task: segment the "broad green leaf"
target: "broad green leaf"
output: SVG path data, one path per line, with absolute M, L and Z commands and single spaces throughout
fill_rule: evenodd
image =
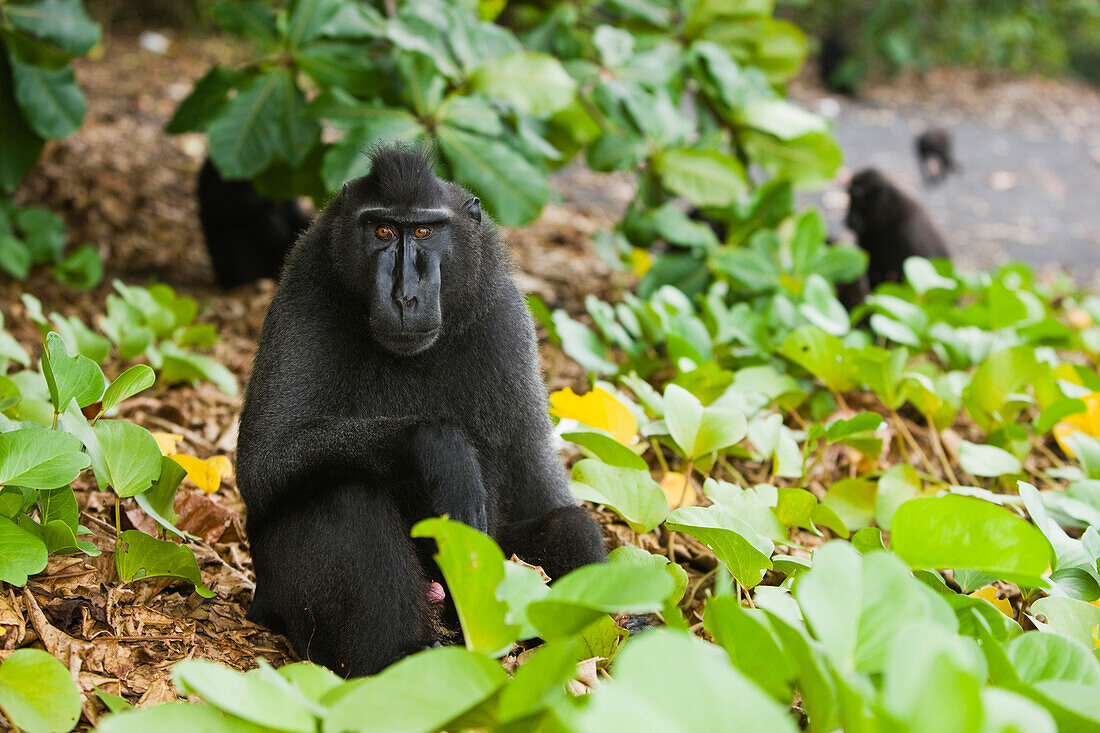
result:
M 910 500 L 920 496 L 922 489 L 921 481 L 914 468 L 908 464 L 900 464 L 892 467 L 879 478 L 875 500 L 874 517 L 876 523 L 881 529 L 890 530 L 893 517 L 898 507 Z
M 794 593 L 810 630 L 823 644 L 827 655 L 840 673 L 845 674 L 856 671 L 872 674 L 882 671 L 886 663 L 890 646 L 901 629 L 912 621 L 930 621 L 950 631 L 957 629 L 957 622 L 951 608 L 931 590 L 915 579 L 893 554 L 883 551 L 873 551 L 862 556 L 846 542 L 835 540 L 820 546 L 814 553 L 811 570 L 798 577 Z
M 1045 597 L 1032 602 L 1030 615 L 1038 617 L 1056 633 L 1079 642 L 1089 648 L 1100 646 L 1097 640 L 1100 634 L 1100 607 L 1083 601 L 1070 598 Z
M 15 95 L 31 128 L 40 136 L 46 138 L 64 138 L 75 132 L 83 120 L 87 107 L 85 99 L 71 68 L 52 71 L 35 66 L 28 65 L 13 59 L 12 66 Z
M 205 131 L 210 122 L 217 116 L 228 101 L 230 91 L 239 86 L 258 73 L 253 67 L 236 70 L 214 65 L 193 87 L 189 95 L 180 103 L 164 130 L 172 135 L 192 131 L 198 132 Z
M 941 276 L 935 269 L 931 262 L 922 257 L 909 257 L 902 263 L 906 281 L 912 286 L 918 296 L 934 289 L 941 289 L 954 290 L 958 285 L 957 281 Z
M 822 381 L 833 392 L 844 392 L 856 386 L 853 377 L 854 367 L 848 361 L 848 350 L 839 339 L 815 326 L 810 325 L 797 328 L 784 340 L 780 348 L 780 353 Z
M 0 516 L 0 579 L 16 586 L 26 585 L 28 575 L 36 574 L 45 568 L 48 558 L 48 551 L 43 541 L 6 518 Z
M 992 477 L 1021 473 L 1023 469 L 1021 461 L 1013 455 L 1007 451 L 992 445 L 976 444 L 964 440 L 959 444 L 958 453 L 959 463 L 963 469 L 975 476 Z
M 325 153 L 322 169 L 322 178 L 328 190 L 336 190 L 346 181 L 367 175 L 370 169 L 370 159 L 364 152 L 373 146 L 387 142 L 406 142 L 418 139 L 425 131 L 416 118 L 404 110 L 372 107 L 363 104 L 363 119 Z
M 32 733 L 65 733 L 75 726 L 81 711 L 81 696 L 67 668 L 49 653 L 41 650 L 25 648 L 16 650 L 0 664 L 0 703 L 7 717 L 17 726 Z
M 736 120 L 740 124 L 775 136 L 783 140 L 790 140 L 812 133 L 823 133 L 827 131 L 827 124 L 824 118 L 806 111 L 792 102 L 778 98 L 774 99 L 755 99 L 736 112 Z
M 9 234 L 0 234 L 0 269 L 17 279 L 24 280 L 28 277 L 33 262 L 30 251 L 25 244 L 14 236 Z M 4 159 L 0 159 L 1 166 Z
M 106 716 L 95 729 L 97 733 L 148 733 L 153 730 L 159 733 L 194 733 L 199 730 L 205 733 L 268 733 L 271 729 L 254 724 L 223 712 L 213 707 L 182 702 L 172 702 Z
M 566 697 L 566 683 L 576 675 L 578 646 L 572 639 L 542 645 L 516 672 L 513 679 L 501 693 L 498 714 L 500 721 L 505 723 L 534 715 Z
M 116 567 L 120 580 L 124 583 L 151 577 L 167 577 L 185 580 L 194 585 L 196 593 L 207 598 L 214 597 L 214 593 L 203 586 L 200 572 L 193 553 L 189 548 L 166 540 L 159 540 L 136 530 L 128 530 L 121 533 L 116 540 Z
M 901 505 L 894 514 L 891 525 L 891 549 L 913 568 L 967 568 L 981 571 L 1005 580 L 1043 587 L 1045 583 L 1039 579 L 1052 564 L 1049 544 L 1037 528 L 1003 508 L 977 498 L 957 495 L 913 499 Z
M 573 101 L 576 83 L 558 60 L 547 54 L 525 51 L 488 60 L 481 65 L 470 75 L 469 82 L 471 89 L 491 98 L 511 103 L 521 112 L 537 117 L 544 117 L 567 106 Z
M 518 151 L 501 141 L 469 133 L 452 126 L 444 124 L 439 126 L 437 133 L 440 153 L 447 163 L 456 181 L 477 193 L 488 210 L 504 226 L 515 226 L 524 224 L 536 218 L 549 198 L 550 190 L 545 174 L 533 166 Z
M 594 431 L 587 431 L 562 433 L 561 437 L 565 440 L 576 444 L 580 446 L 604 463 L 610 466 L 648 471 L 648 466 L 642 457 L 609 435 Z
M 7 26 L 0 26 L 0 38 L 8 48 L 13 58 L 28 64 L 50 70 L 56 70 L 64 68 L 72 61 L 73 54 L 65 52 L 46 42 L 26 33 Z
M 528 617 L 543 638 L 551 641 L 574 636 L 606 613 L 651 613 L 659 610 L 675 588 L 675 580 L 662 568 L 623 564 L 600 564 L 584 566 L 555 581 L 545 599 L 531 602 L 527 609 Z
M 215 662 L 201 659 L 186 659 L 177 663 L 172 670 L 173 681 L 180 690 L 196 694 L 215 707 L 240 718 L 275 730 L 293 733 L 313 733 L 316 729 L 316 717 L 283 689 L 254 674 L 243 674 Z
M 994 354 L 981 364 L 963 391 L 963 403 L 975 421 L 984 431 L 989 432 L 996 426 L 1013 418 L 1022 406 L 1012 401 L 1010 396 L 1018 392 L 1031 381 L 1037 367 L 1033 346 L 1023 345 Z
M 318 38 L 327 24 L 333 19 L 343 3 L 338 0 L 295 0 L 289 4 L 289 15 L 287 23 L 286 38 L 289 47 L 292 51 L 302 47 Z
M 108 708 L 109 712 L 114 713 L 123 712 L 136 709 L 131 703 L 121 696 L 107 692 L 96 686 L 94 688 L 96 696 Z
M 46 41 L 72 54 L 84 55 L 100 40 L 100 29 L 86 13 L 81 0 L 31 0 L 30 2 L 8 3 L 4 11 L 6 19 L 16 28 Z
M 166 384 L 185 382 L 210 381 L 228 396 L 236 395 L 238 389 L 236 377 L 222 364 L 206 356 L 182 349 L 169 342 L 163 342 L 159 346 L 163 362 L 159 371 L 160 380 Z
M 78 407 L 82 408 L 92 404 L 100 399 L 104 392 L 106 380 L 99 366 L 90 359 L 78 354 L 70 357 L 65 341 L 58 334 L 51 332 L 47 337 L 46 347 L 41 363 L 42 370 L 56 411 L 64 410 L 74 398 Z
M 29 126 L 15 98 L 11 75 L 11 67 L 6 53 L 0 53 L 0 191 L 11 192 L 37 160 L 44 142 Z M 16 248 L 19 242 L 8 234 L 0 232 L 0 266 L 14 276 L 25 279 L 29 261 L 29 254 Z M 10 259 L 12 251 L 20 260 L 21 267 L 14 267 Z
M 734 666 L 778 701 L 785 702 L 790 699 L 790 685 L 794 678 L 795 671 L 772 632 L 766 616 L 762 611 L 751 611 L 742 607 L 736 597 L 712 597 L 707 601 L 704 619 L 704 626 L 714 639 L 715 643 L 724 648 Z M 762 659 L 770 660 L 769 664 L 759 664 Z
M 286 665 L 278 669 L 277 673 L 288 681 L 308 698 L 318 702 L 334 689 L 343 685 L 345 681 L 327 668 L 315 664 L 303 662 Z
M 620 564 L 664 569 L 672 578 L 675 584 L 673 590 L 666 599 L 666 608 L 670 604 L 677 604 L 682 600 L 687 588 L 688 576 L 680 565 L 669 561 L 666 557 L 648 552 L 639 548 L 627 546 L 621 546 L 610 552 L 608 558 L 609 564 Z
M 668 504 L 660 487 L 650 476 L 648 470 L 642 471 L 612 466 L 592 458 L 588 458 L 576 463 L 573 469 L 573 479 L 569 488 L 578 499 L 607 505 L 618 513 L 635 532 L 642 534 L 659 525 L 669 510 Z
M 17 486 L 29 489 L 53 489 L 70 484 L 89 463 L 89 457 L 82 452 L 80 440 L 64 432 L 34 428 L 25 428 L 0 434 L 0 486 Z
M 831 508 L 849 529 L 858 530 L 869 526 L 874 518 L 877 495 L 877 487 L 873 481 L 861 478 L 855 479 L 842 479 L 831 485 L 822 501 L 822 505 Z
M 331 707 L 323 722 L 323 732 L 328 733 L 414 733 L 449 729 L 449 723 L 478 706 L 497 692 L 507 681 L 507 675 L 498 663 L 485 656 L 455 647 L 446 647 L 422 652 L 399 662 L 375 676 L 358 679 L 336 689 L 323 699 Z
M 152 386 L 155 380 L 155 373 L 149 366 L 140 364 L 129 368 L 110 384 L 103 395 L 101 411 L 106 412 L 122 401 Z
M 552 320 L 560 338 L 563 351 L 586 370 L 612 376 L 618 371 L 618 365 L 608 359 L 607 349 L 591 329 L 570 317 L 563 309 L 553 311 Z
M 983 719 L 981 733 L 1056 733 L 1058 727 L 1051 715 L 1039 705 L 1020 695 L 998 687 L 987 687 L 980 690 L 983 706 Z
M 849 332 L 851 324 L 847 311 L 835 296 L 832 285 L 817 272 L 810 274 L 806 281 L 802 295 L 805 301 L 799 305 L 799 312 L 810 322 L 833 336 L 843 336 Z
M 751 526 L 718 507 L 684 507 L 671 512 L 664 525 L 671 530 L 684 532 L 694 537 L 713 551 L 718 558 L 743 587 L 751 589 L 760 583 L 764 571 L 772 567 L 770 557 L 775 548 L 772 541 L 760 535 Z
M 43 206 L 28 206 L 16 211 L 14 219 L 18 227 L 23 233 L 24 241 L 31 253 L 32 259 L 35 264 L 53 263 L 58 259 L 67 242 L 67 234 L 65 222 L 58 214 Z
M 1015 691 L 1042 705 L 1054 718 L 1060 731 L 1100 731 L 1100 663 L 1091 651 L 1077 642 L 1053 633 L 1024 633 L 1004 647 L 1007 657 L 1019 678 L 1019 686 L 1013 685 Z
M 744 169 L 735 158 L 717 151 L 704 151 L 684 148 L 663 151 L 656 160 L 656 169 L 664 186 L 674 193 L 687 199 L 696 206 L 725 206 L 736 200 L 739 195 L 747 191 L 747 184 Z
M 519 636 L 521 640 L 537 637 L 538 631 L 534 627 L 527 615 L 527 609 L 531 602 L 542 599 L 550 592 L 544 574 L 532 567 L 509 561 L 504 563 L 504 578 L 496 588 L 494 596 L 507 604 L 507 613 L 504 620 L 510 625 L 520 627 Z
M 689 392 L 676 384 L 671 384 L 666 387 L 664 395 L 665 419 L 673 438 L 680 447 L 685 457 L 692 459 L 701 457 L 735 444 L 744 438 L 747 432 L 747 422 L 744 415 L 736 410 L 714 407 L 705 407 Z
M 612 466 L 595 459 L 584 459 L 573 467 L 570 489 L 576 498 L 606 505 L 616 511 L 636 533 L 649 532 L 665 518 L 669 510 L 664 493 L 647 471 Z
M 71 251 L 54 267 L 52 275 L 55 280 L 69 287 L 79 290 L 89 290 L 99 285 L 103 277 L 103 262 L 96 247 L 89 244 L 85 244 Z M 104 343 L 110 343 L 103 339 Z
M 797 186 L 807 186 L 818 185 L 829 180 L 835 175 L 843 160 L 843 155 L 837 142 L 830 134 L 822 132 L 811 132 L 793 139 L 783 140 L 773 135 L 749 129 L 744 131 L 742 142 L 749 157 L 775 177 L 788 179 Z
M 657 629 L 628 644 L 615 663 L 611 681 L 602 685 L 586 706 L 572 710 L 566 722 L 566 729 L 580 733 L 603 733 L 607 731 L 665 731 L 671 733 L 724 733 L 731 730 L 731 711 L 736 711 L 736 727 L 748 731 L 768 731 L 772 733 L 795 733 L 798 729 L 785 704 L 774 701 L 751 680 L 734 668 L 721 650 L 689 635 Z M 691 670 L 692 674 L 660 674 L 660 670 Z
M 430 518 L 413 525 L 411 536 L 434 538 L 438 551 L 433 557 L 445 577 L 466 639 L 466 648 L 471 651 L 496 657 L 508 652 L 518 637 L 520 628 L 505 621 L 509 606 L 497 598 L 496 592 L 505 575 L 503 552 L 492 539 L 465 524 L 444 518 Z
M 274 48 L 279 42 L 277 25 L 278 21 L 275 11 L 268 4 L 254 0 L 220 2 L 213 6 L 211 16 L 217 25 L 227 31 L 259 41 L 263 47 Z
M 99 420 L 92 430 L 98 442 L 99 450 L 87 445 L 97 479 L 102 484 L 108 485 L 121 497 L 133 496 L 147 490 L 158 477 L 161 469 L 161 454 L 155 440 L 148 430 L 136 424 L 120 420 Z

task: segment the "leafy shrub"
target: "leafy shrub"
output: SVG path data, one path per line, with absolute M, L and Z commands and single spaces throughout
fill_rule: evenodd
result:
M 69 64 L 74 57 L 86 54 L 100 39 L 100 29 L 86 14 L 81 0 L 4 0 L 0 5 L 0 141 L 0 191 L 11 192 L 37 160 L 46 139 L 64 138 L 76 131 L 85 115 L 86 102 Z
M 571 102 L 575 84 L 553 57 L 526 51 L 510 31 L 479 19 L 460 5 L 433 0 L 402 3 L 396 16 L 387 19 L 368 5 L 353 0 L 291 1 L 284 10 L 259 2 L 224 2 L 213 7 L 213 18 L 220 27 L 256 43 L 255 61 L 239 69 L 213 68 L 182 103 L 167 128 L 169 132 L 206 131 L 212 160 L 226 178 L 251 178 L 261 190 L 282 197 L 305 193 L 321 198 L 349 178 L 365 174 L 363 149 L 383 140 L 418 141 L 430 136 L 438 149 L 442 175 L 477 190 L 489 210 L 504 224 L 520 224 L 534 219 L 548 199 L 547 165 L 561 157 L 544 138 L 539 121 Z M 322 122 L 344 132 L 334 145 L 322 141 Z M 317 94 L 307 103 L 303 77 Z
M 48 264 L 53 265 L 53 276 L 57 281 L 74 288 L 84 290 L 96 287 L 103 278 L 103 265 L 97 250 L 91 244 L 85 244 L 63 257 L 67 237 L 65 223 L 59 216 L 45 208 L 36 206 L 19 208 L 9 199 L 0 199 L 0 269 L 17 279 L 24 280 L 28 277 L 32 266 Z

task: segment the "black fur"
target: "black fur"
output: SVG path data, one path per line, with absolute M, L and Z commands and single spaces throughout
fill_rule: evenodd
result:
M 848 67 L 850 56 L 849 44 L 840 31 L 834 29 L 825 33 L 821 40 L 819 60 L 819 72 L 821 81 L 829 91 L 850 96 L 855 95 L 857 88 L 854 76 Z
M 942 237 L 922 207 L 903 193 L 876 169 L 865 169 L 854 176 L 849 186 L 849 207 L 845 223 L 856 234 L 858 243 L 869 255 L 867 283 L 870 289 L 885 281 L 900 282 L 902 275 L 902 264 L 910 255 L 928 258 L 949 258 L 949 252 Z
M 916 149 L 920 171 L 925 182 L 929 184 L 939 183 L 951 172 L 958 168 L 952 154 L 952 142 L 950 134 L 942 128 L 932 128 L 917 136 L 916 141 Z
M 278 278 L 287 255 L 296 238 L 309 225 L 309 219 L 295 201 L 273 201 L 261 196 L 249 181 L 224 180 L 208 158 L 200 171 L 197 190 L 200 220 L 206 245 L 218 282 L 222 287 L 231 288 L 263 278 Z
M 431 546 L 408 538 L 413 522 L 444 513 L 488 532 L 510 553 L 543 567 L 552 578 L 606 557 L 599 526 L 569 494 L 565 473 L 553 447 L 531 316 L 515 283 L 499 232 L 462 187 L 435 179 L 427 157 L 402 148 L 375 151 L 371 175 L 348 183 L 295 246 L 266 319 L 241 418 L 237 479 L 248 509 L 247 525 L 258 584 L 249 617 L 285 631 L 299 653 L 344 675 L 367 675 L 435 641 L 427 595 L 428 582 L 442 579 L 430 558 Z M 429 239 L 414 239 L 422 209 L 450 214 L 449 222 L 434 221 Z M 424 326 L 437 317 L 432 300 L 438 304 L 439 326 L 434 336 Z M 380 226 L 392 226 L 398 236 L 379 240 Z M 410 317 L 401 310 L 409 299 L 416 301 Z

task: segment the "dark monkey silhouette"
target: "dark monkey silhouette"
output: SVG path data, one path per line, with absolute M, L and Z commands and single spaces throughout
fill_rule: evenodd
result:
M 849 186 L 849 207 L 845 222 L 856 235 L 858 244 L 870 255 L 866 277 L 871 290 L 884 281 L 901 281 L 903 260 L 911 256 L 930 258 L 946 258 L 950 256 L 944 240 L 922 207 L 902 192 L 876 169 L 866 169 L 854 175 Z
M 273 201 L 262 196 L 249 181 L 225 180 L 208 157 L 199 173 L 197 192 L 200 220 L 206 245 L 218 283 L 225 288 L 240 286 L 262 278 L 277 278 L 296 237 L 309 225 L 309 219 L 295 201 Z
M 929 129 L 916 137 L 916 151 L 918 159 L 918 164 L 924 181 L 929 184 L 940 183 L 951 172 L 957 170 L 957 165 L 952 154 L 952 140 L 950 134 L 945 129 L 936 127 Z
M 556 578 L 579 566 L 604 560 L 606 550 L 597 523 L 570 495 L 564 471 L 553 445 L 531 316 L 518 289 L 497 226 L 482 215 L 479 200 L 458 185 L 437 179 L 424 154 L 396 146 L 375 151 L 370 175 L 347 183 L 293 248 L 265 322 L 241 417 L 238 450 L 238 483 L 248 509 L 247 523 L 257 582 L 250 618 L 286 632 L 298 653 L 346 675 L 369 674 L 435 641 L 428 598 L 429 583 L 443 580 L 431 559 L 432 543 L 410 539 L 410 526 L 420 519 L 445 513 L 495 537 L 508 557 L 512 552 Z

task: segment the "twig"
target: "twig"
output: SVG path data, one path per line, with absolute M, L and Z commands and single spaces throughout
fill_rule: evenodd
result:
M 912 447 L 919 457 L 928 474 L 935 474 L 935 471 L 927 455 L 908 429 L 903 420 L 898 414 L 895 409 L 891 408 L 891 414 L 896 426 L 905 439 L 910 443 Z
M 946 476 L 949 478 L 953 485 L 958 485 L 959 483 L 947 456 L 938 430 L 930 414 L 926 414 L 925 419 L 931 436 L 931 441 Z

